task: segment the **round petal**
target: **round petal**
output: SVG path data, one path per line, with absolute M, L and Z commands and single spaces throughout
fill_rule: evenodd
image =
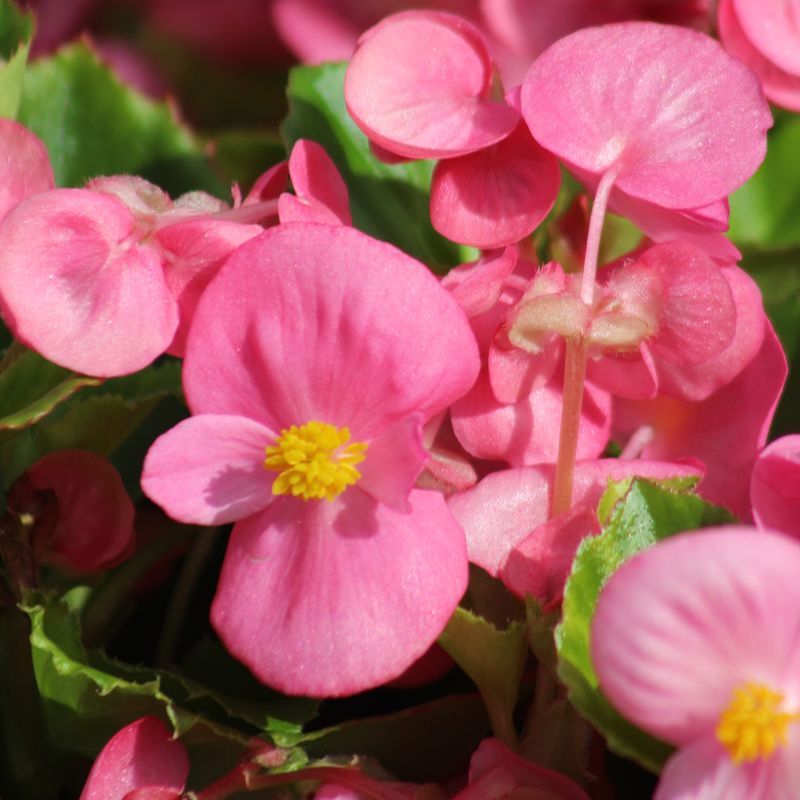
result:
M 378 503 L 355 486 L 334 502 L 303 502 L 293 498 L 280 498 L 265 511 L 235 526 L 212 608 L 212 623 L 232 654 L 247 665 L 260 680 L 286 693 L 313 696 L 337 696 L 355 693 L 395 678 L 428 649 L 445 625 L 467 586 L 467 563 L 463 533 L 437 492 L 413 491 L 409 497 L 410 513 L 400 514 Z
M 761 683 L 779 692 L 797 688 L 797 674 L 785 676 L 786 665 L 798 654 L 797 620 L 800 615 L 800 544 L 778 534 L 734 526 L 674 537 L 634 557 L 614 574 L 601 592 L 591 631 L 592 659 L 603 691 L 624 716 L 659 737 L 682 746 L 712 735 L 735 690 L 748 682 Z
M 51 453 L 38 460 L 27 472 L 36 489 L 54 491 L 58 502 L 58 522 L 53 533 L 49 561 L 73 571 L 84 573 L 96 572 L 110 567 L 129 552 L 134 543 L 135 535 L 133 526 L 134 508 L 119 474 L 107 459 L 93 452 L 76 450 L 64 450 Z
M 427 268 L 406 255 L 351 228 L 296 223 L 273 228 L 239 248 L 205 292 L 199 304 L 189 338 L 184 369 L 184 388 L 194 413 L 229 413 L 256 418 L 274 430 L 315 420 L 348 428 L 354 441 L 367 441 L 410 414 L 419 413 L 425 420 L 465 392 L 476 378 L 479 366 L 476 342 L 462 310 Z
M 532 66 L 522 90 L 523 114 L 536 140 L 569 164 L 598 176 L 615 167 L 620 170 L 615 185 L 628 194 L 668 208 L 686 209 L 706 205 L 725 197 L 746 180 L 763 160 L 771 115 L 754 75 L 706 35 L 687 29 L 642 22 L 631 22 L 581 30 L 555 43 Z
M 50 360 L 79 372 L 104 377 L 129 374 L 146 366 L 167 349 L 178 323 L 177 306 L 165 283 L 161 261 L 155 249 L 138 243 L 134 216 L 117 200 L 105 194 L 79 189 L 58 189 L 33 196 L 15 208 L 0 224 L 0 301 L 4 319 L 17 337 Z
M 800 75 L 800 0 L 783 0 L 765 3 L 754 0 L 734 0 L 733 4 L 742 28 L 758 50 L 781 69 L 796 75 Z
M 485 249 L 510 245 L 528 236 L 543 220 L 554 204 L 560 185 L 560 171 L 556 159 L 533 140 L 522 122 L 511 135 L 491 147 L 456 158 L 441 161 L 435 169 L 431 189 L 431 222 L 437 231 L 453 241 Z
M 109 740 L 95 761 L 79 800 L 123 800 L 129 792 L 146 787 L 168 790 L 173 789 L 176 795 L 183 791 L 189 771 L 189 760 L 183 745 L 174 739 L 163 723 L 156 717 L 144 717 L 123 728 Z
M 800 435 L 791 435 L 774 441 L 759 456 L 754 467 L 750 488 L 754 519 L 759 527 L 775 530 L 800 538 Z
M 345 80 L 345 99 L 351 115 L 370 140 L 389 151 L 414 158 L 451 157 L 475 151 L 500 141 L 513 131 L 519 120 L 518 114 L 508 106 L 488 99 L 492 75 L 491 60 L 480 32 L 463 18 L 441 12 L 421 11 L 401 13 L 388 18 L 363 35 L 348 68 Z
M 0 172 L 0 219 L 24 199 L 30 195 L 54 188 L 54 177 L 48 154 L 43 143 L 36 135 L 20 124 L 8 119 L 0 119 L 0 150 L 3 154 L 3 160 Z
M 277 473 L 265 469 L 265 448 L 275 442 L 278 433 L 248 418 L 229 415 L 203 414 L 184 420 L 157 439 L 148 452 L 143 466 L 142 487 L 146 495 L 164 509 L 172 517 L 183 522 L 205 525 L 225 524 L 251 515 L 263 509 L 273 500 L 272 485 Z

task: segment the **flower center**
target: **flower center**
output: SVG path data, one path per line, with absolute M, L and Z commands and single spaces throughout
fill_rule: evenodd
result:
M 303 500 L 324 499 L 331 501 L 351 485 L 355 484 L 362 475 L 354 466 L 364 460 L 367 443 L 357 442 L 348 445 L 350 433 L 347 427 L 340 428 L 318 421 L 311 421 L 303 425 L 283 429 L 275 444 L 266 448 L 265 468 L 280 473 L 273 483 L 272 492 L 276 495 L 290 494 Z
M 733 697 L 721 717 L 716 729 L 716 738 L 727 750 L 735 764 L 769 758 L 775 749 L 786 744 L 788 727 L 792 723 L 800 720 L 800 714 L 787 712 L 781 707 L 785 696 L 761 684 L 749 682 L 734 691 Z

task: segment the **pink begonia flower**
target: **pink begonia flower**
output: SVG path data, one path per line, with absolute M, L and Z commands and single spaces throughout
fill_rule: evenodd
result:
M 188 341 L 183 386 L 193 415 L 156 441 L 146 458 L 142 483 L 145 492 L 177 519 L 208 525 L 236 521 L 212 610 L 212 623 L 230 651 L 265 682 L 287 692 L 321 696 L 349 694 L 394 678 L 429 647 L 449 618 L 467 583 L 464 536 L 439 493 L 411 489 L 427 457 L 422 447 L 421 425 L 466 391 L 478 374 L 478 349 L 463 313 L 425 267 L 397 250 L 346 226 L 293 224 L 276 227 L 238 249 L 202 297 Z
M 751 479 L 750 492 L 754 521 L 759 528 L 767 528 L 800 538 L 800 435 L 789 435 L 776 440 L 766 447 L 758 456 Z
M 54 176 L 47 151 L 41 140 L 25 127 L 12 120 L 0 119 L 0 148 L 4 154 L 4 159 L 0 168 L 0 219 L 6 216 L 13 208 L 30 195 L 54 188 Z
M 613 459 L 578 462 L 575 467 L 572 514 L 550 520 L 550 510 L 555 468 L 552 463 L 495 472 L 484 477 L 475 487 L 448 497 L 450 508 L 465 531 L 469 559 L 495 577 L 501 577 L 514 592 L 522 596 L 530 593 L 546 604 L 558 603 L 576 548 L 585 534 L 597 531 L 596 524 L 585 513 L 595 514 L 598 503 L 609 482 L 637 477 L 658 480 L 680 477 L 702 477 L 702 470 L 695 466 L 661 462 Z
M 185 749 L 179 741 L 175 740 L 161 720 L 150 716 L 139 719 L 120 730 L 109 740 L 95 760 L 79 800 L 180 800 L 189 772 L 189 760 Z
M 786 357 L 770 324 L 766 321 L 759 348 L 747 365 L 732 381 L 699 403 L 662 396 L 650 401 L 617 400 L 614 405 L 613 420 L 616 436 L 631 437 L 637 442 L 636 452 L 644 458 L 669 460 L 693 458 L 701 460 L 708 471 L 699 492 L 707 499 L 727 507 L 741 518 L 747 518 L 750 509 L 749 484 L 757 454 L 764 446 L 771 421 L 787 375 Z M 718 359 L 740 362 L 739 345 L 735 339 L 728 351 L 723 352 Z
M 58 519 L 50 540 L 46 561 L 74 573 L 92 573 L 110 568 L 128 555 L 135 545 L 134 508 L 119 474 L 107 459 L 93 452 L 77 450 L 63 450 L 48 454 L 33 464 L 26 473 L 34 489 L 54 491 L 58 504 Z
M 666 540 L 632 558 L 613 575 L 601 591 L 591 630 L 591 654 L 601 689 L 623 715 L 638 726 L 679 748 L 665 766 L 654 800 L 793 800 L 800 795 L 800 645 L 796 632 L 800 611 L 800 544 L 778 533 L 733 526 L 685 534 Z
M 469 785 L 455 795 L 454 800 L 499 800 L 516 798 L 534 800 L 590 800 L 584 790 L 567 777 L 522 758 L 495 739 L 487 739 L 482 742 L 471 758 L 469 770 Z
M 796 2 L 770 3 L 721 0 L 718 9 L 718 25 L 720 38 L 729 53 L 743 62 L 756 74 L 768 99 L 780 106 L 800 112 L 800 60 L 794 57 L 800 46 L 800 26 L 798 14 L 800 7 Z
M 522 111 L 536 141 L 579 172 L 606 179 L 630 197 L 670 209 L 697 209 L 723 199 L 752 175 L 765 156 L 766 132 L 773 122 L 756 77 L 705 34 L 682 28 L 643 22 L 632 22 L 584 29 L 554 43 L 533 65 L 522 87 Z

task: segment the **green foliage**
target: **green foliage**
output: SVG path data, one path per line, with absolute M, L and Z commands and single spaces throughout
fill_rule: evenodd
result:
M 61 50 L 53 57 L 37 61 L 26 69 L 19 119 L 45 141 L 59 186 L 79 186 L 94 176 L 128 173 L 146 177 L 174 195 L 194 189 L 202 189 L 223 195 L 226 191 L 211 170 L 201 146 L 179 122 L 172 107 L 165 103 L 153 102 L 121 83 L 84 42 Z
M 599 507 L 607 509 L 608 518 L 600 535 L 584 540 L 578 551 L 565 589 L 562 622 L 556 630 L 556 642 L 559 660 L 558 674 L 569 690 L 569 699 L 579 711 L 603 733 L 611 749 L 657 772 L 671 751 L 667 745 L 648 736 L 619 715 L 600 691 L 597 678 L 591 662 L 589 645 L 591 621 L 602 586 L 622 563 L 637 553 L 674 534 L 731 521 L 730 513 L 706 502 L 684 486 L 665 483 L 658 484 L 636 479 L 623 495 L 615 484 L 607 491 L 619 501 L 611 508 L 604 498 Z
M 460 248 L 434 232 L 429 220 L 429 192 L 433 163 L 424 161 L 393 165 L 382 164 L 371 152 L 367 138 L 357 127 L 346 110 L 343 91 L 346 64 L 330 64 L 317 67 L 298 67 L 291 70 L 288 88 L 289 114 L 281 127 L 288 151 L 299 138 L 314 140 L 323 146 L 336 164 L 348 186 L 354 225 L 374 237 L 391 242 L 436 270 L 445 271 L 460 260 Z
M 22 12 L 9 0 L 1 0 L 0 5 L 0 117 L 15 118 L 19 108 L 23 78 L 34 27 L 32 15 Z

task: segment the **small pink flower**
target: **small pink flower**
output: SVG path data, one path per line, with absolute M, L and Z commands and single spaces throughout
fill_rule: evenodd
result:
M 163 723 L 157 717 L 143 717 L 117 732 L 107 743 L 95 761 L 79 800 L 178 800 L 182 796 L 189 770 L 189 760 L 183 745 L 173 738 Z
M 443 627 L 463 593 L 467 578 L 464 536 L 439 493 L 411 489 L 428 456 L 422 448 L 421 425 L 468 389 L 478 371 L 477 347 L 464 315 L 427 269 L 404 254 L 349 227 L 312 224 L 281 225 L 241 247 L 202 296 L 190 336 L 184 368 L 184 388 L 193 416 L 156 441 L 146 459 L 142 483 L 146 493 L 177 519 L 208 525 L 236 521 L 212 610 L 212 622 L 228 648 L 262 680 L 286 692 L 320 696 L 353 693 L 396 677 L 428 648 Z
M 734 526 L 677 536 L 635 556 L 613 575 L 601 592 L 591 631 L 591 652 L 601 689 L 626 718 L 679 749 L 664 768 L 655 800 L 793 800 L 800 791 L 800 643 L 796 634 L 800 612 L 800 547 L 795 541 L 776 533 Z

